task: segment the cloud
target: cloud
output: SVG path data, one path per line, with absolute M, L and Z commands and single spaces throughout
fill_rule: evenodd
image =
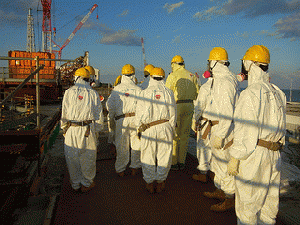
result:
M 181 35 L 177 36 L 171 41 L 174 43 L 179 44 L 180 42 L 180 36 Z
M 238 36 L 244 38 L 245 39 L 249 39 L 250 35 L 246 30 L 245 32 L 241 34 L 238 32 Z
M 116 16 L 121 17 L 126 16 L 129 12 L 129 10 L 127 9 L 125 10 L 120 14 Z
M 214 6 L 206 10 L 199 12 L 195 13 L 193 16 L 193 18 L 195 18 L 199 21 L 207 21 L 211 20 L 211 17 L 214 16 L 223 14 L 223 10 L 216 6 Z
M 27 19 L 25 15 L 20 15 L 16 14 L 13 12 L 5 12 L 1 10 L 0 11 L 0 25 L 2 26 L 6 25 L 7 26 L 22 27 L 27 24 Z
M 298 12 L 280 19 L 276 22 L 274 26 L 276 29 L 276 34 L 280 35 L 281 38 L 291 38 L 291 41 L 293 41 L 297 38 L 298 40 L 300 37 L 300 12 Z
M 27 24 L 27 17 L 29 8 L 36 9 L 38 4 L 41 1 L 37 0 L 16 0 L 14 1 L 0 0 L 1 9 L 0 10 L 0 25 L 3 26 L 7 25 L 10 26 L 18 27 L 22 27 Z M 33 10 L 32 13 L 33 15 Z
M 281 0 L 270 0 L 266 1 L 256 0 L 228 0 L 222 7 L 226 15 L 233 15 L 241 13 L 243 13 L 245 17 L 249 17 L 252 18 L 263 15 L 277 14 L 281 13 L 282 14 L 286 14 L 295 12 L 300 10 L 300 1 L 298 0 L 291 1 Z
M 141 42 L 140 38 L 137 37 L 133 34 L 137 31 L 131 30 L 120 30 L 118 31 L 117 31 L 112 34 L 103 36 L 100 42 L 101 44 L 112 45 L 133 46 L 141 46 Z
M 181 1 L 181 2 L 176 3 L 174 4 L 170 4 L 166 3 L 163 8 L 166 8 L 169 14 L 171 13 L 177 8 L 184 4 L 185 3 Z
M 172 31 L 175 32 L 176 32 L 182 29 L 184 27 L 181 27 L 175 30 Z
M 266 1 L 256 0 L 228 0 L 226 1 L 217 0 L 213 1 L 210 1 L 215 3 L 216 5 L 206 10 L 200 11 L 192 16 L 199 21 L 210 21 L 213 16 L 223 15 L 225 16 L 238 15 L 242 15 L 246 18 L 253 18 L 265 15 L 269 15 L 282 14 L 287 16 L 277 21 L 274 25 L 276 32 L 262 31 L 257 34 L 262 35 L 266 35 L 270 37 L 283 38 L 290 38 L 292 42 L 300 37 L 300 0 L 270 0 Z M 244 38 L 248 38 L 249 35 L 244 34 Z
M 141 46 L 141 38 L 136 36 L 135 34 L 136 30 L 128 30 L 124 29 L 116 31 L 108 27 L 104 24 L 98 24 L 97 30 L 98 29 L 100 33 L 100 35 L 103 37 L 100 39 L 100 43 L 102 44 L 109 45 L 113 45 L 132 46 Z

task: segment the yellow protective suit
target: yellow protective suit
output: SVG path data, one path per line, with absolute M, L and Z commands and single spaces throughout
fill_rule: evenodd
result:
M 166 86 L 173 91 L 175 99 L 177 106 L 177 117 L 176 136 L 173 142 L 173 150 L 172 165 L 180 164 L 184 165 L 186 157 L 189 137 L 191 126 L 194 108 L 193 100 L 197 98 L 199 87 L 198 82 L 196 76 L 182 66 L 175 63 L 173 63 L 172 66 L 173 71 L 168 77 L 166 81 Z M 191 100 L 188 102 L 179 102 L 183 100 Z

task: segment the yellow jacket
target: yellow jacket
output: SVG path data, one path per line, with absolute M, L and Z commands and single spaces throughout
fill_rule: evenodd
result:
M 189 71 L 184 68 L 185 67 L 181 67 L 169 74 L 166 81 L 166 86 L 174 92 L 175 100 L 175 101 L 180 100 L 193 100 L 197 99 L 198 92 L 199 90 L 199 86 L 197 81 L 197 77 Z

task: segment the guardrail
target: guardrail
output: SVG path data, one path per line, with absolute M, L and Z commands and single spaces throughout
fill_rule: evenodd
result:
M 1 108 L 0 107 L 0 111 L 2 111 L 2 106 L 4 106 L 20 89 L 31 79 L 36 75 L 36 103 L 37 123 L 37 129 L 39 130 L 41 129 L 40 120 L 40 88 L 39 79 L 40 79 L 39 75 L 39 71 L 45 67 L 45 65 L 41 65 L 40 66 L 39 61 L 60 61 L 73 62 L 76 60 L 62 59 L 51 59 L 39 58 L 39 55 L 34 58 L 11 57 L 8 57 L 0 56 L 0 60 L 35 60 L 36 62 L 36 67 L 37 69 L 31 73 L 30 74 L 26 79 L 24 79 L 22 83 L 3 100 L 0 104 Z M 4 70 L 3 68 L 2 74 L 2 78 L 4 81 Z

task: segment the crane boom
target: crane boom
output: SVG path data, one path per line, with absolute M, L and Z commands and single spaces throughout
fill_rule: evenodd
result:
M 89 12 L 79 23 L 75 29 L 70 35 L 63 45 L 60 47 L 59 54 L 59 59 L 61 56 L 61 52 L 64 47 L 66 47 L 67 44 L 72 40 L 75 35 L 75 33 L 79 30 L 89 17 L 91 14 L 98 6 L 97 4 L 96 5 L 95 3 Z

